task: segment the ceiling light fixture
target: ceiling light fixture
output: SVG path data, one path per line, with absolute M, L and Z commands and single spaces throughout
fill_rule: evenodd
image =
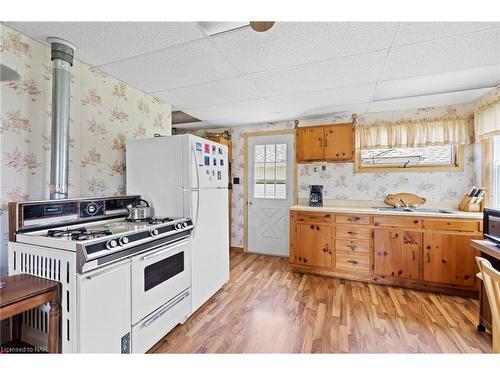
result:
M 263 32 L 267 31 L 272 28 L 275 22 L 273 21 L 250 21 L 250 26 L 254 31 L 259 32 Z

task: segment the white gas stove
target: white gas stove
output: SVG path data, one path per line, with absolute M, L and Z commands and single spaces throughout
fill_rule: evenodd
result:
M 191 293 L 190 240 L 193 223 L 189 218 L 154 218 L 136 222 L 127 221 L 125 206 L 138 196 L 31 202 L 18 203 L 10 207 L 11 218 L 15 217 L 16 228 L 11 231 L 11 241 L 9 245 L 9 274 L 28 273 L 58 281 L 62 284 L 62 310 L 61 334 L 62 352 L 145 352 L 178 323 L 184 321 L 191 312 Z M 43 345 L 47 330 L 47 308 L 43 307 L 26 313 L 24 318 L 23 339 L 36 345 Z

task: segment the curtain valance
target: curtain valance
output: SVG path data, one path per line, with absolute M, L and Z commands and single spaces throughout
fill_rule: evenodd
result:
M 474 124 L 476 137 L 479 139 L 487 138 L 487 137 L 500 134 L 500 96 L 494 100 L 478 107 L 474 112 Z
M 384 121 L 377 122 L 370 125 L 358 125 L 355 127 L 356 131 L 356 148 L 361 149 L 386 148 L 399 147 L 418 147 L 444 145 L 460 145 L 474 143 L 474 124 L 472 114 L 471 116 L 427 119 L 415 120 L 402 120 L 394 122 Z

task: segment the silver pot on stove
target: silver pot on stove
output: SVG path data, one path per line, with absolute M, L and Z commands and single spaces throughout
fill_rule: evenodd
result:
M 151 218 L 152 214 L 150 205 L 146 200 L 142 199 L 138 199 L 138 203 L 141 203 L 141 205 L 128 205 L 127 207 L 128 211 L 128 215 L 126 219 L 130 221 L 142 221 Z

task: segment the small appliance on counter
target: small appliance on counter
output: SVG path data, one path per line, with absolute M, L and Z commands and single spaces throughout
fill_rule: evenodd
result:
M 485 208 L 483 211 L 483 237 L 493 242 L 498 246 L 500 246 L 500 209 Z
M 309 206 L 318 207 L 324 206 L 323 205 L 323 185 L 310 185 Z

